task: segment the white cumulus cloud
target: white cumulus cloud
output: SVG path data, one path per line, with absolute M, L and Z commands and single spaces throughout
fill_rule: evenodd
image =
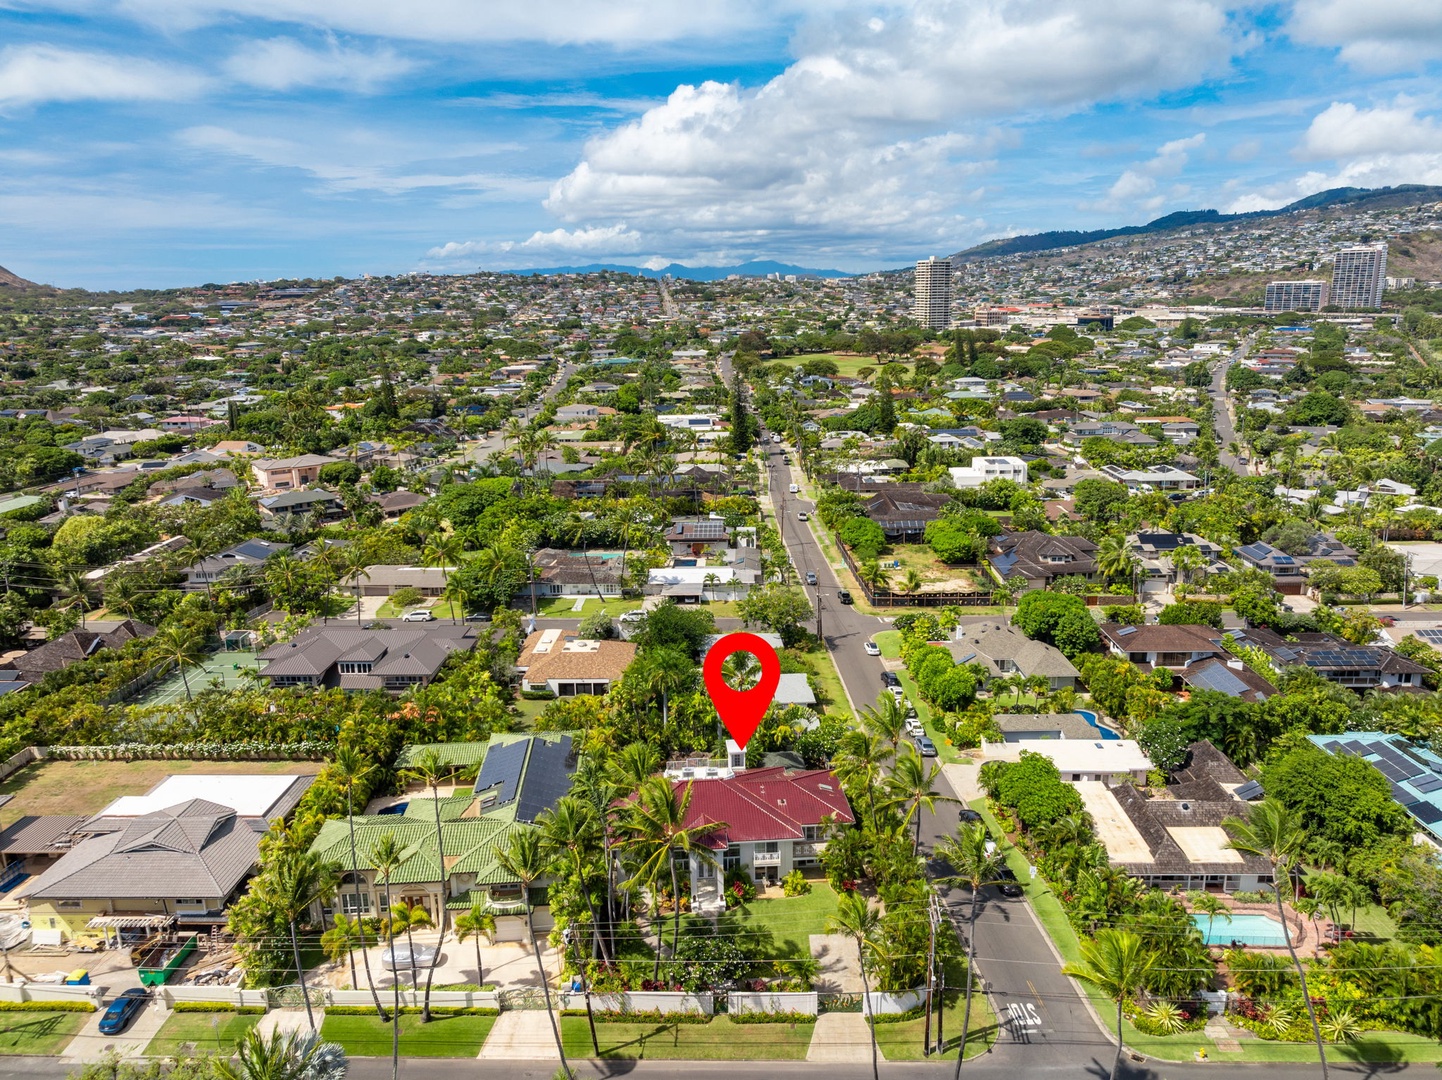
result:
M 100 52 L 65 49 L 44 44 L 0 48 L 0 107 L 57 102 L 143 100 L 182 100 L 202 93 L 207 81 L 195 72 L 138 58 Z
M 1080 204 L 1082 209 L 1105 212 L 1113 212 L 1129 209 L 1139 209 L 1151 212 L 1163 206 L 1170 197 L 1177 197 L 1186 192 L 1185 188 L 1174 188 L 1168 193 L 1161 193 L 1159 179 L 1176 177 L 1182 172 L 1190 159 L 1191 153 L 1199 149 L 1205 142 L 1205 132 L 1169 141 L 1160 146 L 1152 158 L 1126 169 L 1111 186 L 1102 199 Z
M 805 25 L 797 37 L 798 60 L 757 90 L 715 81 L 677 87 L 665 103 L 587 143 L 581 162 L 554 185 L 545 206 L 570 223 L 623 218 L 645 227 L 648 237 L 674 230 L 721 245 L 778 241 L 822 228 L 830 235 L 912 244 L 956 234 L 961 186 L 971 174 L 986 170 L 995 148 L 1012 137 L 991 127 L 1001 118 L 1029 112 L 1068 113 L 1094 104 L 1187 84 L 1224 68 L 1238 44 L 1220 7 L 1209 0 L 1185 0 L 1159 5 L 1142 0 L 1116 0 L 1105 5 L 1066 0 L 1043 4 L 1028 0 L 915 0 L 892 11 L 886 21 L 846 13 Z M 1188 145 L 1177 144 L 1163 159 L 1184 163 Z
M 1357 69 L 1382 72 L 1414 69 L 1442 55 L 1442 5 L 1432 0 L 1296 0 L 1288 26 L 1289 35 L 1303 43 L 1339 49 L 1342 60 Z

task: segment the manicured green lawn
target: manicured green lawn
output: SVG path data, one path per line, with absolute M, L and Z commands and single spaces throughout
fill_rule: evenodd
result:
M 536 719 L 546 706 L 550 704 L 550 700 L 534 700 L 518 697 L 514 703 L 524 722 L 528 727 L 533 726 Z
M 880 1023 L 876 1027 L 878 1045 L 887 1060 L 921 1060 L 925 1057 L 922 1046 L 926 1033 L 926 1021 L 924 1017 L 897 1023 Z M 995 1041 L 997 1024 L 984 994 L 974 988 L 968 1032 L 966 1057 L 970 1058 L 984 1052 Z M 963 993 L 953 993 L 944 1008 L 942 1031 L 946 1041 L 944 1053 L 938 1058 L 935 1054 L 928 1060 L 953 1059 L 960 1042 L 964 1002 Z M 958 959 L 947 965 L 947 987 L 965 985 L 964 964 Z M 932 1018 L 934 1040 L 936 1017 L 934 1012 Z
M 575 598 L 546 598 L 538 601 L 538 611 L 542 617 L 569 617 L 584 618 L 601 612 L 614 617 L 628 611 L 639 609 L 644 601 L 637 599 L 602 599 L 591 597 L 584 600 L 581 612 L 574 612 Z M 525 609 L 529 610 L 528 600 Z
M 475 1058 L 497 1018 L 491 1016 L 464 1015 L 433 1018 L 429 1024 L 422 1024 L 419 1014 L 406 1014 L 401 1017 L 400 1053 L 402 1057 L 444 1057 Z M 389 1057 L 392 1049 L 392 1031 L 389 1023 L 383 1023 L 374 1015 L 338 1015 L 326 1014 L 320 1033 L 323 1039 L 340 1043 L 351 1056 Z
M 181 1044 L 192 1044 L 196 1052 L 229 1051 L 239 1039 L 261 1019 L 260 1015 L 218 1012 L 214 1013 L 172 1013 L 144 1051 L 151 1056 L 173 1056 L 181 1053 Z
M 750 917 L 747 921 L 748 925 L 769 930 L 773 935 L 776 947 L 765 954 L 777 958 L 810 957 L 810 935 L 826 933 L 824 926 L 827 917 L 837 911 L 837 895 L 827 882 L 812 880 L 812 892 L 803 896 L 773 899 L 758 899 L 749 904 Z
M 902 642 L 902 636 L 899 631 L 889 630 L 873 634 L 872 639 L 879 647 L 884 658 L 891 659 L 900 658 Z
M 733 1025 L 725 1015 L 714 1017 L 708 1024 L 626 1023 L 597 1023 L 597 1033 L 601 1058 L 675 1060 L 805 1060 L 815 1022 Z M 579 1058 L 595 1057 L 585 1016 L 562 1017 L 562 1037 L 567 1054 Z
M 803 365 L 808 361 L 817 360 L 828 360 L 836 365 L 840 376 L 856 377 L 859 370 L 865 366 L 880 371 L 882 367 L 874 355 L 841 355 L 830 353 L 821 353 L 777 358 L 771 362 L 795 367 Z M 894 362 L 884 366 L 892 380 L 909 374 L 912 368 L 910 363 Z
M 850 715 L 851 707 L 833 659 L 829 651 L 819 646 L 805 654 L 805 658 L 808 662 L 818 682 L 826 713 L 834 715 Z
M 63 1012 L 6 1012 L 0 1015 L 0 1055 L 27 1055 L 50 1056 L 57 1055 L 81 1029 L 91 1014 Z
M 1356 911 L 1355 929 L 1362 935 L 1375 942 L 1392 940 L 1396 936 L 1397 926 L 1383 906 L 1376 904 L 1369 904 L 1364 907 L 1359 907 Z M 1349 907 L 1338 911 L 1343 923 L 1347 923 L 1352 921 L 1352 913 Z

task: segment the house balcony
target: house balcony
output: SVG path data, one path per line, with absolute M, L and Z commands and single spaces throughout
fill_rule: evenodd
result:
M 752 864 L 755 867 L 768 867 L 775 866 L 780 867 L 780 852 L 756 852 L 753 857 Z
M 793 859 L 820 858 L 828 846 L 826 841 L 798 841 L 793 843 Z

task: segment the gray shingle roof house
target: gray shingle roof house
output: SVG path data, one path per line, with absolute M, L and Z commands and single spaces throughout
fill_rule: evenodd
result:
M 359 691 L 382 689 L 396 693 L 417 684 L 429 684 L 452 653 L 473 650 L 478 639 L 474 628 L 436 622 L 381 629 L 345 629 L 331 626 L 308 628 L 290 641 L 275 644 L 257 657 L 264 664 L 259 674 L 274 687 L 331 687 Z
M 69 826 L 62 840 L 70 847 L 53 865 L 18 890 L 26 898 L 37 943 L 97 932 L 91 920 L 106 928 L 156 929 L 179 922 L 200 928 L 224 923 L 224 910 L 257 865 L 260 841 L 272 818 L 287 818 L 313 780 L 312 776 L 211 776 L 191 774 L 169 777 L 145 796 L 122 797 L 93 818 Z M 195 790 L 214 790 L 218 802 L 194 796 Z M 179 801 L 170 802 L 167 793 L 174 791 Z
M 258 567 L 274 556 L 291 550 L 292 544 L 254 538 L 243 541 L 194 564 L 187 570 L 187 579 L 183 587 L 188 591 L 203 590 L 214 584 L 229 570 L 237 566 Z
M 1101 637 L 1113 654 L 1127 659 L 1146 670 L 1157 667 L 1182 669 L 1207 658 L 1226 658 L 1227 654 L 1222 644 L 1223 633 L 1209 626 L 1189 625 L 1124 625 L 1116 623 L 1105 623 L 1100 626 Z
M 76 629 L 32 651 L 14 657 L 8 665 L 19 673 L 20 680 L 29 683 L 40 682 L 47 673 L 64 669 L 74 663 L 87 659 L 99 650 L 119 648 L 135 638 L 149 638 L 156 633 L 156 627 L 128 619 L 108 630 Z
M 980 663 L 986 667 L 994 677 L 1019 673 L 1026 676 L 1043 676 L 1047 678 L 1051 689 L 1076 688 L 1080 673 L 1058 649 L 1048 644 L 1030 639 L 1016 629 L 1004 624 L 981 624 L 957 628 L 958 638 L 947 646 L 957 663 Z
M 1000 581 L 1020 576 L 1033 588 L 1045 588 L 1059 577 L 1077 575 L 1093 580 L 1098 571 L 1095 555 L 1097 544 L 1078 536 L 1056 536 L 1034 531 L 1006 533 L 993 539 L 989 563 Z
M 1304 666 L 1331 681 L 1358 691 L 1369 690 L 1421 689 L 1427 669 L 1399 654 L 1389 647 L 1357 645 L 1330 633 L 1303 632 L 1287 640 L 1267 628 L 1251 628 L 1230 632 L 1240 644 L 1259 646 L 1279 670 L 1289 667 Z

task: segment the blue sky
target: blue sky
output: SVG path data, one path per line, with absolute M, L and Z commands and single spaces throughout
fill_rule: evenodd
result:
M 1441 5 L 1437 0 L 1322 0 L 1229 4 L 1222 0 L 936 0 L 883 4 L 781 0 L 529 0 L 525 3 L 368 0 L 0 0 L 0 266 L 58 285 L 116 288 L 297 276 L 545 266 L 591 262 L 726 264 L 757 257 L 852 270 L 892 266 L 1008 233 L 1132 224 L 1181 208 L 1269 208 L 1330 186 L 1442 182 Z

